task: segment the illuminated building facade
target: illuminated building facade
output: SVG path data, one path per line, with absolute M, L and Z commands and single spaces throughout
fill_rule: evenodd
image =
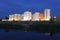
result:
M 9 21 L 13 21 L 14 19 L 14 15 L 9 15 Z
M 9 15 L 9 21 L 14 21 L 12 20 L 17 21 L 31 21 L 29 20 L 36 21 L 49 21 L 51 17 L 50 14 L 50 9 L 45 9 L 44 12 L 44 14 L 39 12 L 36 12 L 32 15 L 33 14 L 29 11 L 27 11 L 22 14 L 17 14 Z
M 43 13 L 39 14 L 39 19 L 40 21 L 44 21 L 45 19 L 45 17 Z
M 24 15 L 23 19 L 24 21 L 28 21 L 32 19 L 32 13 L 28 11 L 26 11 L 25 13 L 24 11 Z
M 19 14 L 12 14 L 14 15 L 9 15 L 9 21 L 14 21 L 12 20 L 16 21 L 20 21 L 21 19 L 21 15 Z
M 14 14 L 14 20 L 16 21 L 20 21 L 21 19 L 21 15 L 19 14 Z
M 35 21 L 39 21 L 39 15 L 40 13 L 39 12 L 35 12 L 33 15 L 34 22 Z
M 50 9 L 46 9 L 44 10 L 45 20 L 50 20 Z

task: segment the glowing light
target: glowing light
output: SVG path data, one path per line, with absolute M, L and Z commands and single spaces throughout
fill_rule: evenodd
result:
M 50 21 L 50 19 L 45 19 L 45 21 Z
M 56 18 L 56 16 L 53 17 Z
M 14 15 L 9 15 L 9 21 L 14 21 L 12 20 L 16 21 L 20 21 L 21 19 L 21 15 L 19 14 L 12 14 Z
M 32 18 L 32 13 L 28 11 L 24 12 L 24 18 L 23 16 L 24 19 L 22 20 L 28 21 L 26 20 L 31 20 Z
M 39 20 L 42 20 L 40 21 L 46 20 L 44 18 L 44 14 L 40 13 L 42 14 L 39 14 Z

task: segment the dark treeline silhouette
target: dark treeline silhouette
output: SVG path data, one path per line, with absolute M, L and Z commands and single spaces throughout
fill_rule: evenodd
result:
M 2 18 L 0 18 L 0 21 L 2 21 Z
M 20 22 L 7 22 L 7 23 L 0 23 L 0 29 L 14 29 L 14 30 L 26 30 L 26 29 L 29 29 L 29 31 L 37 31 L 37 32 L 52 32 L 55 33 L 55 32 L 60 32 L 60 24 L 50 23 L 49 22 L 34 22 L 32 24 L 30 23 L 30 24 L 28 24 L 29 22 L 26 21 L 25 23 L 26 23 L 26 25 L 24 24 L 22 22 L 20 23 Z M 30 24 L 31 24 L 31 25 Z M 27 26 L 27 27 L 26 26 Z M 26 27 L 26 28 L 25 27 Z
M 54 18 L 51 18 L 50 21 L 50 23 L 54 23 Z
M 9 19 L 9 17 L 5 17 L 5 19 Z

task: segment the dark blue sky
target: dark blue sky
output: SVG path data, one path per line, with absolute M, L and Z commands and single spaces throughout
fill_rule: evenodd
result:
M 10 14 L 19 13 L 23 13 L 23 12 L 28 10 L 34 13 L 34 12 L 38 11 L 36 12 L 44 12 L 45 7 L 46 8 L 50 8 L 51 10 L 51 16 L 57 15 L 55 16 L 59 17 L 60 15 L 60 0 L 0 0 L 0 18 L 4 18 L 4 17 L 9 15 Z

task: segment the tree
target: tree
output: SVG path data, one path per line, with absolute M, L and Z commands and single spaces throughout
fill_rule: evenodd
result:
M 51 18 L 50 21 L 50 23 L 53 23 L 54 22 L 54 18 Z
M 2 21 L 1 17 L 0 20 L 1 21 Z

